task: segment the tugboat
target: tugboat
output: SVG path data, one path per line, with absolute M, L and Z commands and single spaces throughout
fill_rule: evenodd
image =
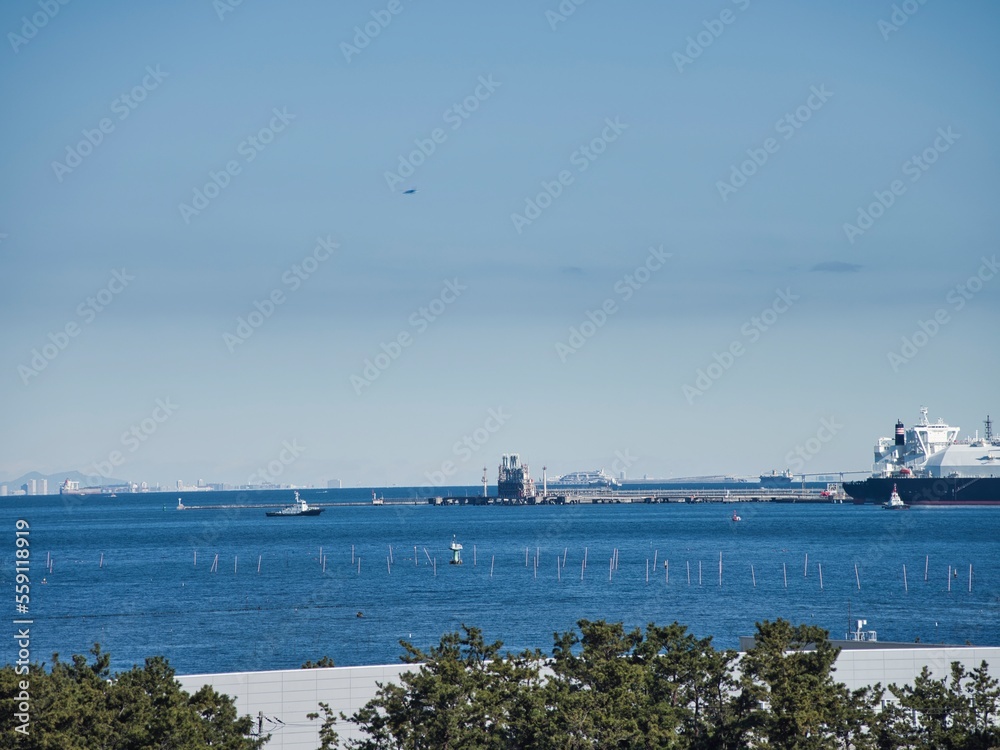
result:
M 295 504 L 285 507 L 280 510 L 266 512 L 266 517 L 314 516 L 317 516 L 323 512 L 324 508 L 310 508 L 304 500 L 300 498 L 299 493 L 295 490 L 294 495 Z
M 892 493 L 889 500 L 881 506 L 882 508 L 888 510 L 909 510 L 910 506 L 902 501 L 897 491 L 896 485 L 894 483 Z

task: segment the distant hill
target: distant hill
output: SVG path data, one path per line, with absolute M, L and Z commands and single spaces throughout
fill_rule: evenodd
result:
M 102 477 L 98 475 L 86 475 L 78 471 L 71 471 L 46 475 L 36 472 L 30 472 L 12 480 L 0 482 L 0 484 L 6 484 L 10 490 L 17 490 L 31 479 L 38 480 L 46 479 L 48 483 L 48 490 L 50 494 L 58 493 L 59 488 L 66 479 L 79 482 L 81 487 L 90 486 L 119 485 L 126 484 L 126 480 Z

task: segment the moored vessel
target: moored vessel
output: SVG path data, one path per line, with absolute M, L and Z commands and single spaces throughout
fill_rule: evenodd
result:
M 951 505 L 1000 505 L 1000 441 L 993 436 L 991 417 L 987 416 L 985 423 L 986 430 L 983 439 L 976 434 L 972 439 L 958 440 L 959 429 L 940 420 L 932 424 L 927 418 L 927 409 L 922 407 L 920 420 L 913 428 L 905 429 L 902 421 L 897 421 L 894 438 L 880 438 L 875 445 L 875 462 L 872 476 L 862 481 L 844 483 L 843 488 L 856 504 L 881 503 L 895 489 L 904 505 L 946 506 Z

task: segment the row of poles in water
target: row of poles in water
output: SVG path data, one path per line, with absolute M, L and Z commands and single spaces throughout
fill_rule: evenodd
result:
M 540 559 L 540 548 L 536 547 L 534 556 L 530 556 L 530 548 L 525 546 L 525 567 L 533 568 L 533 577 L 537 579 Z M 620 566 L 619 548 L 614 548 L 609 559 L 608 580 L 612 581 Z M 654 558 L 646 560 L 645 582 L 649 583 L 658 566 L 658 550 L 654 550 Z M 561 581 L 563 571 L 567 564 L 568 548 L 564 548 L 563 555 L 556 555 L 557 580 Z M 361 556 L 355 554 L 355 546 L 351 545 L 351 567 L 356 570 L 357 575 L 361 575 Z M 589 548 L 585 547 L 580 569 L 580 580 L 583 582 L 588 565 Z M 948 565 L 947 586 L 950 593 L 953 579 L 958 577 L 958 566 Z M 394 562 L 394 549 L 390 544 L 386 558 L 387 574 L 391 575 Z M 718 586 L 723 584 L 723 554 L 720 550 L 718 564 Z M 669 585 L 670 575 L 669 560 L 663 560 L 664 583 Z M 423 552 L 436 577 L 436 557 L 432 558 L 424 546 Z M 322 572 L 326 573 L 327 557 L 320 546 L 319 559 Z M 697 561 L 697 580 L 700 587 L 703 582 L 703 562 Z M 824 588 L 823 570 L 821 562 L 816 564 L 820 589 Z M 903 589 L 908 593 L 908 576 L 905 562 L 902 566 Z M 690 561 L 686 561 L 686 577 L 688 586 L 692 584 L 692 570 Z M 970 562 L 968 569 L 968 591 L 972 592 L 973 576 L 973 566 Z M 788 588 L 787 563 L 782 562 L 783 587 Z M 929 555 L 926 555 L 923 580 L 929 582 Z M 219 557 L 216 553 L 209 572 L 218 573 Z M 809 571 L 808 552 L 804 556 L 803 577 L 808 577 Z M 860 572 L 856 562 L 854 568 L 857 589 L 861 590 Z M 753 588 L 757 586 L 755 565 L 749 564 Z M 478 561 L 477 548 L 473 545 L 473 567 L 477 566 Z M 494 576 L 495 554 L 490 559 L 490 577 Z M 418 546 L 414 546 L 414 565 L 419 566 Z M 261 572 L 263 555 L 258 555 L 257 574 Z M 238 554 L 234 559 L 234 575 L 238 569 Z M 51 574 L 52 566 L 51 557 L 46 564 Z M 194 566 L 197 567 L 197 550 L 194 550 Z M 100 563 L 103 568 L 103 552 Z

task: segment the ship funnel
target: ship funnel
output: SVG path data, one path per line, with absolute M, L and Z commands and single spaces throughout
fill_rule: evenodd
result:
M 905 431 L 903 423 L 898 419 L 895 428 L 895 446 L 903 446 L 905 443 Z

